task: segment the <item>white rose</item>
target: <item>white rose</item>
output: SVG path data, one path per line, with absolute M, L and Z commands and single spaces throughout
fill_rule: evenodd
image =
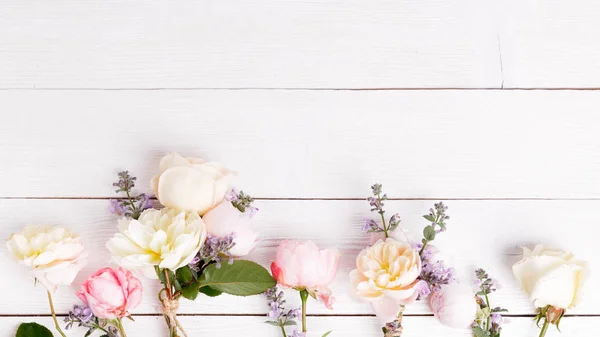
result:
M 557 250 L 546 249 L 543 245 L 536 245 L 533 250 L 523 247 L 523 259 L 513 266 L 513 272 L 521 287 L 529 296 L 534 305 L 539 308 L 550 305 L 556 308 L 566 309 L 575 307 L 581 300 L 583 296 L 583 288 L 585 283 L 589 277 L 589 268 L 586 262 L 575 259 L 573 254 Z
M 226 194 L 231 188 L 233 172 L 216 163 L 204 161 L 198 158 L 185 158 L 174 152 L 163 157 L 160 162 L 160 174 L 154 177 L 151 182 L 155 195 L 163 206 L 188 211 L 195 211 L 202 215 L 223 201 Z
M 207 228 L 207 232 L 215 236 L 221 237 L 225 237 L 234 233 L 233 241 L 235 244 L 230 251 L 231 255 L 237 257 L 241 257 L 249 254 L 255 246 L 258 235 L 252 228 L 250 223 L 250 219 L 248 215 L 242 213 L 228 201 L 225 201 L 220 204 L 205 214 L 202 218 Z
M 125 268 L 140 271 L 150 278 L 157 278 L 154 267 L 166 268 L 174 271 L 190 263 L 202 246 L 206 237 L 206 228 L 198 213 L 178 211 L 170 208 L 165 208 L 161 210 L 151 209 L 145 210 L 137 220 L 126 218 L 119 219 L 119 232 L 107 243 L 107 247 L 111 253 L 115 262 Z
M 70 285 L 78 273 L 86 264 L 87 253 L 84 252 L 84 248 L 79 236 L 72 234 L 69 229 L 57 226 L 26 226 L 21 232 L 12 234 L 7 243 L 8 252 L 12 258 L 32 269 L 33 276 L 49 291 L 55 291 L 58 285 Z
M 429 299 L 430 306 L 436 318 L 443 324 L 450 327 L 460 329 L 468 328 L 474 321 L 476 317 L 478 307 L 474 293 L 470 287 L 466 285 L 457 283 L 442 286 L 441 289 L 432 293 Z

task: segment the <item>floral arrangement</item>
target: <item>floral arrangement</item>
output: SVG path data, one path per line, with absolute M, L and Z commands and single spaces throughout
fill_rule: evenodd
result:
M 544 337 L 550 325 L 554 325 L 558 327 L 567 309 L 573 309 L 581 302 L 586 284 L 590 275 L 588 263 L 577 259 L 572 253 L 547 248 L 542 245 L 536 245 L 533 250 L 523 247 L 523 259 L 513 265 L 513 272 L 522 289 L 527 293 L 537 310 L 536 323 L 544 322 L 541 328 L 540 337 Z
M 372 212 L 378 213 L 381 219 L 381 223 L 371 219 L 366 220 L 364 231 L 371 234 L 372 244 L 360 252 L 356 260 L 356 268 L 351 272 L 350 277 L 357 296 L 363 300 L 370 302 L 375 312 L 384 326 L 382 329 L 385 337 L 399 336 L 403 333 L 402 320 L 405 307 L 417 300 L 422 300 L 433 294 L 431 302 L 434 311 L 441 322 L 454 326 L 463 324 L 466 328 L 475 318 L 475 302 L 472 293 L 467 292 L 457 293 L 463 296 L 450 298 L 442 289 L 455 281 L 455 271 L 451 268 L 447 268 L 443 262 L 434 258 L 435 250 L 430 244 L 438 235 L 447 230 L 446 222 L 450 217 L 446 214 L 447 208 L 442 202 L 436 204 L 424 218 L 431 223 L 423 229 L 423 237 L 419 243 L 410 242 L 405 234 L 399 227 L 401 221 L 399 214 L 394 214 L 386 221 L 384 204 L 387 199 L 380 184 L 376 184 L 371 187 L 373 196 L 368 199 Z M 464 307 L 465 299 L 469 310 L 457 311 L 455 307 Z M 449 318 L 447 313 L 453 314 L 460 311 L 460 316 Z
M 302 333 L 295 329 L 290 336 L 295 337 L 306 337 L 307 329 L 307 301 L 309 296 L 322 301 L 327 308 L 331 310 L 335 299 L 332 295 L 329 285 L 334 279 L 338 269 L 340 255 L 338 249 L 330 249 L 320 250 L 313 241 L 301 242 L 285 240 L 278 247 L 275 259 L 271 265 L 272 272 L 279 285 L 285 288 L 290 288 L 298 291 L 301 299 L 301 309 L 293 309 L 286 312 L 283 306 L 285 302 L 283 298 L 283 292 L 278 291 L 276 287 L 270 289 L 265 293 L 269 301 L 270 311 L 268 315 L 270 320 L 266 323 L 280 327 L 283 337 L 287 337 L 285 326 L 296 325 L 295 319 L 301 315 L 302 327 Z M 325 333 L 323 337 L 329 335 L 331 331 Z
M 341 253 L 335 248 L 321 250 L 314 242 L 282 241 L 278 246 L 269 271 L 255 262 L 241 259 L 255 248 L 258 235 L 252 227 L 251 219 L 258 210 L 249 195 L 232 187 L 234 173 L 221 165 L 196 158 L 186 158 L 174 153 L 161 158 L 158 174 L 150 182 L 160 208 L 149 194 L 134 194 L 136 179 L 126 171 L 120 172 L 114 186 L 121 197 L 110 201 L 109 211 L 118 216 L 118 230 L 106 245 L 117 268 L 107 267 L 97 270 L 83 282 L 76 293 L 81 302 L 75 305 L 64 320 L 65 329 L 84 328 L 84 337 L 97 333 L 104 337 L 127 337 L 124 320 L 133 320 L 131 312 L 142 302 L 143 285 L 138 276 L 157 280 L 162 286 L 157 295 L 170 337 L 188 337 L 177 317 L 180 299 L 197 300 L 202 293 L 202 300 L 226 294 L 237 296 L 266 295 L 269 309 L 267 323 L 278 328 L 284 337 L 307 337 L 308 297 L 318 300 L 331 310 L 335 301 L 330 287 L 337 273 Z M 381 323 L 384 337 L 400 337 L 403 332 L 402 320 L 406 306 L 416 301 L 427 301 L 436 318 L 446 326 L 464 329 L 470 328 L 474 337 L 500 337 L 506 309 L 492 306 L 490 299 L 500 285 L 482 269 L 475 270 L 475 292 L 472 287 L 458 281 L 455 270 L 436 257 L 438 251 L 431 243 L 447 229 L 448 209 L 442 202 L 436 203 L 423 218 L 428 221 L 420 240 L 415 242 L 400 228 L 401 220 L 397 213 L 387 218 L 384 206 L 388 199 L 380 184 L 371 186 L 372 196 L 367 199 L 378 220 L 366 219 L 363 230 L 370 235 L 370 244 L 357 255 L 355 269 L 349 273 L 356 297 L 370 303 Z M 541 329 L 539 337 L 545 337 L 550 325 L 559 325 L 567 310 L 580 304 L 590 274 L 587 262 L 576 259 L 574 254 L 537 245 L 533 249 L 523 248 L 523 258 L 511 267 L 515 277 L 537 309 L 536 322 Z M 64 226 L 27 226 L 7 240 L 7 251 L 13 259 L 30 269 L 34 280 L 45 288 L 56 331 L 66 337 L 55 312 L 52 295 L 61 286 L 70 286 L 87 262 L 88 255 L 80 237 Z M 18 328 L 16 337 L 52 337 L 52 331 L 36 323 L 23 323 Z M 297 308 L 287 308 L 283 288 L 298 292 L 302 304 Z
M 119 181 L 114 184 L 117 192 L 126 194 L 124 199 L 111 201 L 111 211 L 119 216 L 119 232 L 106 244 L 116 263 L 125 268 L 136 271 L 151 279 L 158 279 L 163 286 L 158 295 L 162 305 L 163 314 L 171 337 L 188 336 L 176 317 L 180 298 L 196 300 L 200 292 L 212 298 L 225 293 L 238 296 L 247 296 L 261 294 L 275 285 L 275 281 L 265 268 L 254 262 L 237 259 L 248 254 L 254 248 L 257 235 L 251 228 L 250 219 L 257 209 L 252 206 L 253 199 L 242 192 L 237 192 L 231 187 L 234 173 L 216 163 L 206 162 L 198 158 L 185 158 L 175 153 L 163 157 L 160 163 L 160 173 L 152 179 L 151 184 L 157 198 L 164 208 L 160 209 L 151 208 L 150 198 L 144 194 L 133 196 L 136 178 L 131 176 L 126 171 L 119 173 Z

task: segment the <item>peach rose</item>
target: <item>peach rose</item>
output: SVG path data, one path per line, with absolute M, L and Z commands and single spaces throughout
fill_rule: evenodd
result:
M 194 211 L 202 215 L 223 201 L 226 193 L 230 190 L 233 172 L 216 163 L 208 162 L 198 158 L 185 158 L 174 152 L 163 157 L 160 162 L 160 174 L 154 177 L 151 182 L 155 195 L 163 206 L 186 211 Z
M 81 291 L 76 294 L 92 311 L 94 315 L 100 318 L 109 319 L 121 318 L 130 315 L 129 310 L 138 306 L 141 302 L 143 286 L 140 280 L 132 275 L 129 271 L 120 267 L 116 269 L 110 268 L 104 268 L 97 271 L 86 280 L 81 287 Z
M 338 269 L 340 255 L 337 249 L 331 249 L 319 250 L 318 246 L 312 241 L 307 241 L 302 243 L 286 240 L 279 245 L 276 255 L 275 260 L 271 265 L 271 269 L 274 277 L 277 281 L 282 286 L 299 290 L 307 290 L 313 298 L 318 298 L 323 301 L 328 309 L 332 309 L 334 299 L 328 286 L 334 279 Z
M 389 238 L 384 241 L 380 240 L 373 245 L 364 249 L 358 256 L 356 262 L 357 268 L 350 273 L 351 281 L 356 291 L 357 296 L 366 301 L 371 302 L 376 313 L 383 323 L 391 321 L 397 314 L 401 305 L 406 305 L 415 301 L 418 296 L 418 279 L 422 268 L 420 256 L 408 243 Z

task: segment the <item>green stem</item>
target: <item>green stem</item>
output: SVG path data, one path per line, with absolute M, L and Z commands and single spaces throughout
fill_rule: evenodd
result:
M 60 327 L 60 326 L 56 317 L 55 311 L 52 299 L 52 296 L 50 291 L 47 291 L 47 295 L 51 312 L 55 325 L 56 330 L 62 335 L 60 336 L 66 337 L 65 333 L 64 333 Z
M 283 336 L 283 337 L 287 337 L 287 336 L 283 323 L 282 325 L 280 321 L 280 326 Z
M 300 293 L 300 295 L 302 303 L 302 332 L 307 332 L 306 319 L 306 310 L 307 300 L 309 295 L 307 290 L 301 290 Z
M 549 327 L 549 322 L 547 318 L 544 318 L 544 324 L 541 330 L 539 337 L 543 337 L 545 336 L 547 331 Z
M 486 331 L 489 331 L 491 320 L 491 311 L 487 318 L 486 325 Z M 491 310 L 491 308 L 489 298 L 487 293 L 485 293 L 485 298 L 487 307 Z M 483 288 L 482 289 L 483 291 Z
M 427 245 L 428 241 L 425 241 L 423 244 L 423 245 L 420 251 L 419 252 L 419 256 L 422 256 L 423 253 L 425 248 Z
M 385 219 L 384 214 L 382 211 L 380 214 L 382 219 L 383 227 L 384 232 L 386 239 L 389 238 L 388 230 Z
M 122 322 L 120 318 L 117 318 L 116 320 L 118 328 L 121 334 L 121 337 L 127 337 L 127 336 L 124 329 Z

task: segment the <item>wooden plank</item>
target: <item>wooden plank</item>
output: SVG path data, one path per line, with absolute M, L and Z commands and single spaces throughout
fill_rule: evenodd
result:
M 281 332 L 275 327 L 265 324 L 263 317 L 229 317 L 225 316 L 215 317 L 192 317 L 188 316 L 179 318 L 189 336 L 217 336 L 226 333 L 230 335 L 251 335 L 267 337 L 282 337 Z M 330 336 L 382 337 L 382 333 L 376 319 L 372 317 L 308 317 L 309 336 L 321 336 L 325 331 L 333 330 Z M 406 317 L 404 321 L 405 330 L 402 336 L 409 337 L 426 337 L 435 336 L 458 337 L 472 337 L 472 333 L 468 330 L 452 329 L 442 326 L 434 317 Z M 548 330 L 547 337 L 577 337 L 584 336 L 595 330 L 600 322 L 600 318 L 568 317 L 561 322 L 561 334 L 554 328 Z M 125 321 L 125 329 L 129 337 L 145 337 L 164 336 L 168 333 L 165 329 L 164 319 L 160 317 L 136 317 L 136 322 Z M 504 325 L 503 334 L 507 336 L 520 337 L 538 336 L 539 330 L 531 318 L 511 318 L 511 322 Z M 50 317 L 2 317 L 0 321 L 0 327 L 3 331 L 7 331 L 12 335 L 20 323 L 34 321 L 52 329 L 54 325 Z M 82 328 L 74 328 L 67 332 L 67 336 L 81 336 L 86 330 Z
M 0 152 L 5 164 L 0 166 L 0 197 L 88 197 L 113 196 L 112 183 L 118 170 L 128 169 L 139 177 L 139 187 L 148 192 L 148 180 L 156 174 L 160 157 L 171 150 L 220 162 L 241 173 L 236 184 L 256 197 L 277 198 L 365 198 L 373 182 L 383 182 L 390 197 L 405 198 L 600 198 L 600 137 L 596 136 L 600 125 L 595 107 L 600 105 L 600 92 L 442 91 L 239 91 L 202 90 L 192 91 L 0 91 L 0 134 Z
M 345 1 L 291 0 L 278 1 L 260 0 L 250 2 L 242 0 L 213 2 L 181 1 L 174 3 L 151 3 L 141 0 L 76 1 L 28 2 L 11 0 L 0 3 L 0 88 L 354 88 L 409 87 L 499 87 L 501 80 L 497 41 L 489 10 L 483 1 L 469 0 L 450 3 L 442 0 L 427 0 L 416 2 L 408 0 Z
M 444 254 L 446 262 L 456 268 L 462 281 L 470 284 L 474 269 L 484 266 L 502 285 L 502 289 L 492 297 L 494 305 L 508 308 L 511 314 L 525 315 L 534 313 L 534 309 L 513 278 L 510 266 L 519 259 L 519 246 L 540 243 L 573 250 L 580 258 L 589 260 L 592 270 L 600 270 L 594 235 L 590 235 L 590 224 L 595 218 L 600 201 L 448 201 L 450 219 L 449 230 L 438 238 L 436 245 Z M 355 257 L 368 243 L 368 239 L 361 229 L 365 218 L 372 218 L 368 204 L 362 201 L 260 201 L 257 205 L 261 210 L 256 218 L 256 227 L 260 234 L 260 242 L 250 258 L 266 266 L 273 260 L 276 246 L 284 239 L 314 240 L 322 247 L 338 247 L 342 255 L 340 270 L 332 287 L 337 300 L 334 311 L 329 311 L 319 304 L 311 302 L 311 312 L 315 314 L 372 314 L 370 307 L 353 298 L 348 275 L 355 265 Z M 45 223 L 66 225 L 82 235 L 91 254 L 89 266 L 80 274 L 73 287 L 60 289 L 55 297 L 58 312 L 65 313 L 77 301 L 73 291 L 86 277 L 98 268 L 108 265 L 110 257 L 105 247 L 106 242 L 116 232 L 116 220 L 107 212 L 108 200 L 0 200 L 0 238 L 6 238 L 27 223 Z M 34 287 L 32 278 L 24 269 L 8 259 L 3 259 L 0 264 L 8 277 L 0 278 L 0 287 L 16 294 L 29 294 L 16 301 L 0 301 L 0 314 L 48 314 L 44 290 L 40 287 Z M 195 302 L 182 302 L 180 312 L 211 314 L 265 314 L 268 309 L 262 296 L 246 298 L 224 296 L 213 299 L 202 297 Z M 433 202 L 417 200 L 413 201 L 391 201 L 386 205 L 389 212 L 399 212 L 403 221 L 402 225 L 417 241 L 426 222 L 420 215 L 425 214 Z M 135 313 L 143 314 L 160 312 L 156 302 L 157 282 L 147 281 L 143 302 Z M 569 312 L 573 314 L 596 314 L 600 291 L 592 285 L 580 307 Z M 408 314 L 430 314 L 427 303 L 418 303 L 408 307 Z M 299 306 L 298 294 L 289 294 L 288 301 L 291 306 Z M 590 284 L 598 284 L 598 274 L 594 273 Z
M 597 61 L 600 56 L 600 45 L 597 38 L 600 33 L 598 18 L 600 14 L 600 2 L 592 0 L 582 0 L 574 2 L 566 2 L 558 0 L 537 1 L 533 0 L 495 0 L 494 11 L 498 25 L 498 36 L 501 50 L 505 88 L 600 88 L 600 65 Z

